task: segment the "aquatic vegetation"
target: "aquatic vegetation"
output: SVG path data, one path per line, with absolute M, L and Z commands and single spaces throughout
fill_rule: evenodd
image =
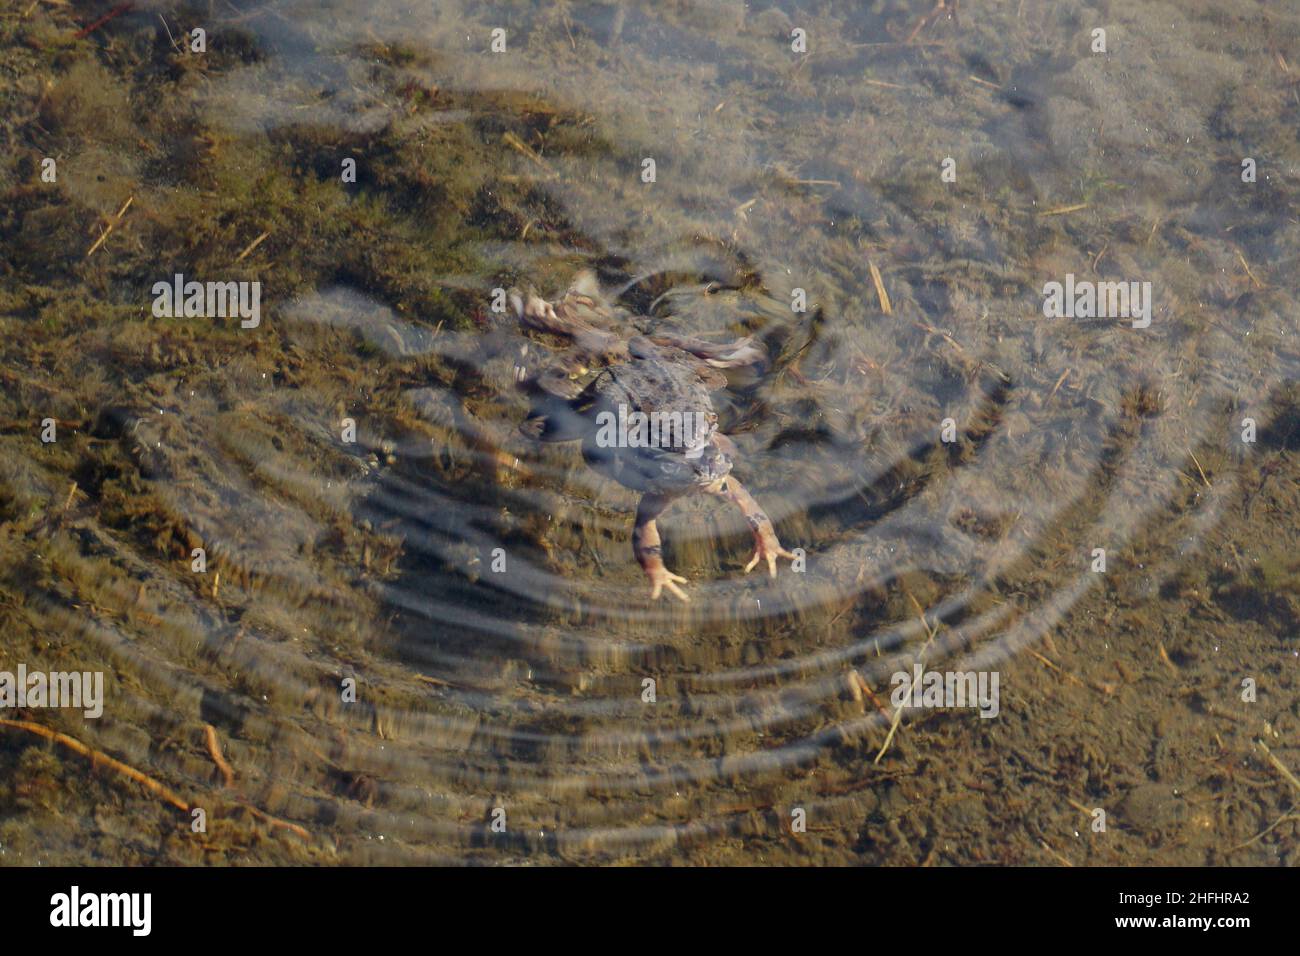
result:
M 97 724 L 49 712 L 0 731 L 0 843 L 20 862 L 750 861 L 916 863 L 1295 863 L 1295 822 L 1278 821 L 1295 796 L 1268 756 L 1297 766 L 1297 362 L 1296 15 L 1287 9 L 1228 16 L 1214 4 L 1137 2 L 1108 10 L 1109 53 L 1093 53 L 1089 4 L 997 5 L 951 17 L 919 3 L 598 3 L 338 7 L 315 17 L 263 3 L 129 10 L 26 3 L 0 13 L 0 663 L 105 672 L 109 706 Z M 752 530 L 741 517 L 691 496 L 662 515 L 664 562 L 692 582 L 690 606 L 643 600 L 641 572 L 626 557 L 638 496 L 564 444 L 536 444 L 518 432 L 534 409 L 515 381 L 524 337 L 507 303 L 511 286 L 559 289 L 580 268 L 661 336 L 747 340 L 766 354 L 708 397 L 780 539 L 806 549 L 808 573 L 743 576 Z M 890 678 L 915 669 L 999 672 L 998 718 L 889 707 Z M 1067 279 L 1149 288 L 1150 322 L 1044 317 L 1044 288 Z M 153 287 L 174 277 L 258 289 L 260 321 L 153 309 Z M 1097 805 L 1129 829 L 1067 843 Z M 88 753 L 108 756 L 138 776 L 80 773 Z M 206 807 L 210 831 L 195 840 L 178 805 Z M 812 818 L 816 836 L 792 830 L 794 807 Z M 205 52 L 189 50 L 189 29 L 203 23 Z

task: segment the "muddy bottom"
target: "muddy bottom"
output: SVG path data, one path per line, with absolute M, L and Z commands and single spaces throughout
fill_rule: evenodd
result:
M 28 4 L 0 9 L 0 864 L 536 863 L 1006 865 L 1296 865 L 1300 792 L 1300 404 L 1297 302 L 1300 13 L 1198 2 L 822 3 L 443 3 L 419 12 L 396 3 Z M 763 361 L 701 372 L 734 470 L 794 557 L 745 573 L 755 545 L 743 511 L 708 492 L 676 496 L 656 521 L 664 560 L 690 601 L 652 593 L 632 548 L 640 491 L 588 462 L 581 441 L 537 441 L 529 375 L 550 368 L 577 394 L 611 360 L 519 319 L 508 291 L 557 301 L 583 271 L 600 283 L 610 336 L 750 342 Z M 29 678 L 61 672 L 102 679 L 101 706 L 50 706 Z

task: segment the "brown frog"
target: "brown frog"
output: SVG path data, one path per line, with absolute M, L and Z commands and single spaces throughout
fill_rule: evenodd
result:
M 778 557 L 795 558 L 778 540 L 769 517 L 731 473 L 736 447 L 719 429 L 709 393 L 728 385 L 723 369 L 760 365 L 766 360 L 764 350 L 747 337 L 724 345 L 676 335 L 629 335 L 618 330 L 613 309 L 601 293 L 594 274 L 583 271 L 557 303 L 511 289 L 510 299 L 520 322 L 527 328 L 560 336 L 572 343 L 569 350 L 534 374 L 517 364 L 515 379 L 535 396 L 533 412 L 521 430 L 544 441 L 581 440 L 585 460 L 598 472 L 641 494 L 632 541 L 634 554 L 649 579 L 654 600 L 666 589 L 683 602 L 690 599 L 678 585 L 687 581 L 664 566 L 656 519 L 676 497 L 704 492 L 728 500 L 741 510 L 754 536 L 755 552 L 744 571 L 749 572 L 763 559 L 775 578 Z

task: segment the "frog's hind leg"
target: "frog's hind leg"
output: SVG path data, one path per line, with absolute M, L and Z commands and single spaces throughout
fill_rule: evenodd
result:
M 552 303 L 532 293 L 525 295 L 514 289 L 509 292 L 509 299 L 521 324 L 526 327 L 564 337 L 573 341 L 577 349 L 591 357 L 611 361 L 621 357 L 624 351 L 621 335 L 598 327 L 599 323 L 609 320 L 610 312 L 608 305 L 600 295 L 594 274 L 584 270 L 577 276 L 564 296 L 556 303 Z
M 691 354 L 712 368 L 719 369 L 736 368 L 746 366 L 766 366 L 768 356 L 765 349 L 749 336 L 726 343 L 712 343 L 694 337 L 669 334 L 658 334 L 649 337 L 655 344 L 673 347 Z
M 628 352 L 632 357 L 646 359 L 665 358 L 682 363 L 688 366 L 705 386 L 711 390 L 724 389 L 729 383 L 727 376 L 718 366 L 701 358 L 695 353 L 678 346 L 677 343 L 683 340 L 665 336 L 633 336 L 627 343 Z
M 633 546 L 634 554 L 650 582 L 652 590 L 651 599 L 656 600 L 665 589 L 684 603 L 690 599 L 677 585 L 687 583 L 687 579 L 668 571 L 663 562 L 661 542 L 655 520 L 670 503 L 670 499 L 661 495 L 645 494 L 639 502 L 633 534 Z
M 744 569 L 747 574 L 762 560 L 766 562 L 771 577 L 776 577 L 778 558 L 796 559 L 796 555 L 783 547 L 777 537 L 771 520 L 748 491 L 733 477 L 729 475 L 706 489 L 737 506 L 744 516 L 754 538 L 755 552 Z

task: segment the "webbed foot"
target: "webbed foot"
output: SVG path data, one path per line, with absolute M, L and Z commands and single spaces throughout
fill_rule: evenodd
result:
M 646 573 L 652 585 L 651 600 L 657 600 L 665 589 L 682 602 L 689 602 L 689 596 L 677 585 L 687 583 L 687 579 L 668 571 L 661 563 L 646 568 Z
M 754 536 L 755 548 L 753 556 L 744 569 L 747 574 L 762 560 L 766 561 L 771 576 L 776 577 L 778 558 L 796 559 L 797 555 L 787 550 L 781 545 L 770 519 L 740 482 L 729 474 L 708 488 L 710 492 L 734 503 L 741 511 Z
M 744 569 L 747 574 L 762 560 L 766 561 L 771 577 L 775 578 L 777 574 L 777 562 L 779 557 L 794 560 L 798 557 L 784 548 L 769 525 L 755 531 L 755 550 L 753 556 Z

